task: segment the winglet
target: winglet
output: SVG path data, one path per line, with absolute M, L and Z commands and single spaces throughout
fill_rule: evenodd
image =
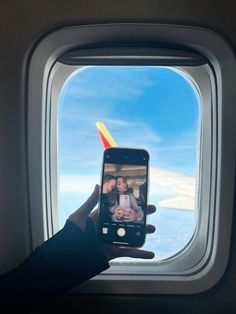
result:
M 101 140 L 103 145 L 104 149 L 110 147 L 116 147 L 118 146 L 108 131 L 105 126 L 102 122 L 96 122 L 97 129 Z

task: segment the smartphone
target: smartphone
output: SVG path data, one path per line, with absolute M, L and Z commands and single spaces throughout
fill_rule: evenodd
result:
M 149 173 L 149 155 L 147 151 L 143 149 L 133 148 L 111 147 L 104 150 L 102 166 L 101 181 L 101 188 L 99 204 L 98 235 L 99 239 L 104 243 L 113 245 L 133 247 L 140 247 L 144 245 L 146 235 L 145 230 L 146 225 Z

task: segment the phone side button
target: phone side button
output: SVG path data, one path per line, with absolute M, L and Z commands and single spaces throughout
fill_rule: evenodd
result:
M 118 236 L 120 237 L 124 237 L 126 233 L 126 230 L 123 228 L 119 228 L 117 231 Z

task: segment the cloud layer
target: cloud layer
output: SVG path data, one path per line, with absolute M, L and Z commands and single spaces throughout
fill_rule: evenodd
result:
M 170 171 L 153 167 L 150 167 L 150 193 L 152 197 L 157 195 L 158 199 L 163 199 L 157 204 L 161 207 L 164 207 L 180 209 L 194 209 L 195 199 L 195 178 L 192 176 L 188 176 L 184 174 Z M 86 193 L 89 195 L 93 189 L 95 184 L 100 184 L 100 177 L 97 175 L 65 175 L 60 175 L 59 188 L 60 193 L 74 193 L 78 194 L 82 193 Z M 171 194 L 178 195 L 174 197 L 170 197 Z

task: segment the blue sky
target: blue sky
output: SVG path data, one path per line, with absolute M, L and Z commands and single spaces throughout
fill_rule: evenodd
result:
M 60 168 L 62 173 L 75 173 L 78 169 L 80 174 L 96 171 L 101 162 L 102 148 L 97 132 L 95 122 L 103 121 L 119 146 L 145 147 L 150 152 L 152 164 L 166 169 L 184 172 L 184 173 L 194 175 L 195 167 L 196 144 L 198 121 L 198 100 L 192 87 L 183 76 L 169 68 L 145 67 L 88 67 L 73 75 L 67 82 L 62 92 L 60 100 L 59 143 L 61 158 Z
M 189 193 L 190 201 L 194 198 L 195 177 L 197 168 L 196 154 L 198 153 L 197 142 L 200 114 L 199 110 L 197 93 L 190 80 L 185 77 L 180 71 L 165 67 L 138 67 L 99 66 L 95 67 L 88 67 L 74 73 L 67 81 L 61 93 L 59 102 L 59 131 L 58 142 L 60 183 L 59 207 L 60 225 L 67 217 L 89 195 L 95 184 L 100 182 L 100 176 L 103 148 L 98 135 L 95 122 L 99 121 L 103 122 L 119 146 L 132 147 L 141 147 L 147 149 L 150 154 L 151 176 L 155 178 L 151 181 L 151 191 L 149 200 L 155 203 L 166 198 L 177 197 Z M 164 241 L 159 238 L 156 242 L 165 247 Z M 170 237 L 162 233 L 162 239 Z M 163 256 L 168 256 L 168 247 Z M 186 238 L 182 238 L 182 242 L 186 242 Z M 155 240 L 150 245 L 155 246 Z M 189 184 L 192 190 L 188 191 Z M 153 224 L 156 218 L 152 217 Z M 191 224 L 194 218 L 190 218 Z M 193 227 L 187 226 L 189 230 Z

